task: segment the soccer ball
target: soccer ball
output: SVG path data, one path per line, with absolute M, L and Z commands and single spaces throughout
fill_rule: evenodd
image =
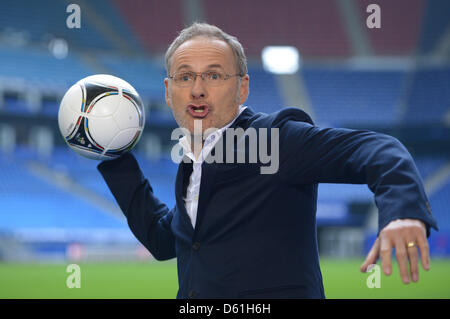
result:
M 124 80 L 110 75 L 98 74 L 81 79 L 66 92 L 60 104 L 58 116 L 59 129 L 68 146 L 81 155 L 91 159 L 104 160 L 110 160 L 118 157 L 122 154 L 129 151 L 136 145 L 140 138 L 145 124 L 145 114 L 142 101 L 134 88 Z

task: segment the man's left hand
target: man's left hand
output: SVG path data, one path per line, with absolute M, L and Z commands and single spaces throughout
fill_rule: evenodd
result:
M 391 222 L 384 228 L 381 231 L 377 239 L 372 247 L 360 269 L 362 272 L 366 272 L 369 264 L 375 264 L 379 257 L 381 258 L 383 272 L 387 275 L 392 274 L 392 263 L 391 259 L 392 253 L 392 249 L 395 248 L 395 254 L 399 267 L 400 273 L 403 283 L 408 284 L 411 280 L 417 282 L 419 278 L 418 260 L 419 258 L 418 248 L 420 251 L 422 267 L 426 270 L 430 270 L 429 249 L 426 233 L 426 229 L 425 225 L 422 221 L 415 219 L 399 219 Z

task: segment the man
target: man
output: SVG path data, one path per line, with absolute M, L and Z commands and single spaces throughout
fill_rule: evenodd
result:
M 318 257 L 315 215 L 318 183 L 366 183 L 374 193 L 379 212 L 379 235 L 361 268 L 363 272 L 381 256 L 383 272 L 388 275 L 392 272 L 391 255 L 394 247 L 403 282 L 418 281 L 419 248 L 423 268 L 429 270 L 427 237 L 431 227 L 437 229 L 419 174 L 409 153 L 399 141 L 392 137 L 369 131 L 315 127 L 307 114 L 297 108 L 287 108 L 270 115 L 259 113 L 243 105 L 249 94 L 249 79 L 244 52 L 238 40 L 212 25 L 196 23 L 182 31 L 166 52 L 167 77 L 164 81 L 166 92 L 166 101 L 180 127 L 187 129 L 190 133 L 179 140 L 184 153 L 178 170 L 175 188 L 176 206 L 171 210 L 154 196 L 152 187 L 144 177 L 133 155 L 129 153 L 116 160 L 100 163 L 98 168 L 127 218 L 131 231 L 158 261 L 177 257 L 179 288 L 177 298 L 325 298 Z M 262 174 L 263 160 L 253 161 L 249 135 L 237 136 L 239 146 L 227 142 L 234 140 L 224 133 L 237 129 L 257 131 L 259 144 L 270 140 L 270 152 L 277 155 L 275 170 Z M 227 161 L 230 150 L 229 145 L 233 145 L 231 159 L 243 154 L 246 162 Z M 214 155 L 217 161 L 208 161 Z

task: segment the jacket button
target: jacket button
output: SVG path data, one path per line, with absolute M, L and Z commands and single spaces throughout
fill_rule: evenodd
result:
M 200 243 L 199 242 L 195 242 L 192 247 L 194 250 L 198 250 L 200 247 Z
M 190 290 L 188 294 L 188 298 L 195 298 L 196 294 L 197 293 L 193 290 Z

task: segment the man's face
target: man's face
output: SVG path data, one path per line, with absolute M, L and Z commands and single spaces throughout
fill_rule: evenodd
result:
M 210 86 L 198 75 L 192 85 L 185 87 L 180 87 L 171 79 L 165 78 L 164 82 L 166 90 L 166 102 L 171 109 L 179 126 L 187 129 L 194 135 L 194 119 L 202 122 L 202 133 L 209 128 L 220 128 L 231 122 L 238 112 L 238 106 L 247 100 L 249 89 L 249 75 L 244 75 L 240 83 L 237 76 L 231 77 L 223 82 L 220 86 Z M 207 71 L 216 71 L 230 75 L 238 74 L 235 58 L 231 47 L 222 40 L 203 37 L 195 37 L 185 42 L 179 46 L 172 56 L 169 71 L 170 76 L 178 72 L 190 72 L 201 73 Z

